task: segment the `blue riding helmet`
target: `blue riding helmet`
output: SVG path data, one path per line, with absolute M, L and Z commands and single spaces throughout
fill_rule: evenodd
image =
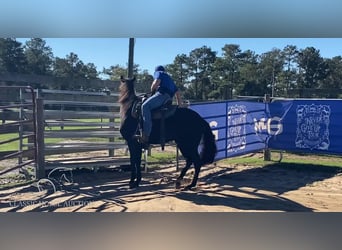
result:
M 155 70 L 156 71 L 163 71 L 164 73 L 165 69 L 163 66 L 160 65 L 156 67 Z

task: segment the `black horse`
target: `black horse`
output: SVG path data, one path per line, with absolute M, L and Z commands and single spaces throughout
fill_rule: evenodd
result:
M 163 138 L 166 142 L 171 141 L 175 141 L 180 151 L 186 160 L 186 164 L 176 181 L 176 188 L 180 188 L 181 181 L 192 164 L 194 164 L 195 172 L 191 183 L 184 189 L 190 189 L 196 186 L 201 166 L 212 163 L 214 160 L 217 150 L 215 138 L 208 123 L 197 113 L 191 109 L 178 107 L 172 116 L 165 118 L 165 130 Z M 135 78 L 127 79 L 121 77 L 120 92 L 119 100 L 121 120 L 120 133 L 127 142 L 130 155 L 131 171 L 131 176 L 129 186 L 132 188 L 138 187 L 141 180 L 141 166 L 142 146 L 137 140 L 135 136 L 139 130 L 139 124 L 140 120 L 132 114 L 132 108 L 141 98 L 136 95 L 134 87 Z M 149 138 L 150 144 L 161 144 L 161 134 L 160 129 L 161 123 L 160 119 L 153 119 L 152 131 Z

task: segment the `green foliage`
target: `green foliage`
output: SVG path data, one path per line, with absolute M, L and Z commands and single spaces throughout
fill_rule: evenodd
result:
M 256 54 L 252 49 L 242 51 L 239 44 L 224 44 L 221 51 L 214 51 L 205 45 L 199 48 L 195 48 L 187 54 L 176 54 L 173 62 L 165 66 L 183 94 L 183 98 L 192 100 L 229 99 L 239 95 L 247 95 L 262 96 L 267 93 L 275 97 L 279 96 L 292 98 L 301 97 L 332 98 L 339 98 L 342 82 L 342 57 L 338 55 L 332 58 L 322 58 L 320 51 L 312 47 L 300 49 L 293 45 L 288 45 L 283 48 L 275 48 L 260 55 Z M 84 63 L 74 52 L 70 52 L 65 58 L 54 57 L 52 50 L 42 38 L 32 38 L 23 45 L 14 38 L 0 38 L 0 73 L 21 73 L 41 75 L 52 75 L 64 80 L 57 80 L 51 85 L 42 85 L 30 83 L 34 88 L 42 88 L 74 90 L 102 91 L 104 87 L 98 85 L 90 80 L 99 79 L 99 74 L 111 80 L 118 81 L 120 77 L 129 75 L 127 65 L 123 66 L 118 64 L 98 70 L 93 63 Z M 141 70 L 138 64 L 133 64 L 133 72 L 137 80 L 137 92 L 149 92 L 154 77 L 145 70 Z
M 54 62 L 54 66 L 53 75 L 57 77 L 65 78 L 66 80 L 58 87 L 62 90 L 90 90 L 96 86 L 91 86 L 88 80 L 93 79 L 97 79 L 98 74 L 95 65 L 92 63 L 85 64 L 80 60 L 76 54 L 71 53 L 65 57 L 67 58 L 56 58 Z M 85 79 L 82 81 L 71 81 L 75 79 Z
M 298 53 L 298 66 L 300 70 L 299 79 L 298 83 L 300 84 L 299 86 L 303 88 L 315 88 L 319 87 L 321 82 L 327 77 L 328 73 L 328 65 L 324 59 L 320 55 L 319 51 L 312 47 L 307 48 L 302 50 Z
M 23 47 L 21 43 L 12 38 L 0 38 L 0 73 L 7 72 L 24 73 L 26 72 L 27 64 L 27 60 L 25 56 Z
M 30 74 L 45 75 L 51 75 L 52 68 L 53 56 L 52 49 L 46 45 L 46 43 L 43 39 L 39 38 L 32 38 L 32 39 L 26 42 L 25 44 L 25 48 L 24 53 L 26 57 L 27 61 L 27 70 Z

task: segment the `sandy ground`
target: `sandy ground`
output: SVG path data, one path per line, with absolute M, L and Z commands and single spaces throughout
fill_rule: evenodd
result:
M 174 186 L 175 180 L 179 173 L 174 164 L 168 164 L 156 166 L 143 173 L 143 179 L 140 187 L 132 190 L 128 188 L 129 172 L 116 169 L 106 169 L 95 172 L 89 170 L 73 171 L 73 183 L 67 183 L 63 186 L 56 186 L 57 191 L 53 193 L 50 185 L 44 185 L 45 189 L 39 191 L 36 183 L 14 188 L 0 190 L 0 212 L 52 211 L 57 212 L 258 212 L 342 212 L 342 173 L 335 169 L 311 168 L 306 166 L 293 168 L 284 166 L 271 165 L 266 167 L 222 164 L 218 163 L 202 167 L 197 188 L 191 191 L 176 190 Z M 193 172 L 191 168 L 185 179 L 185 184 L 191 180 Z M 70 179 L 67 172 L 62 172 L 59 177 L 64 173 Z

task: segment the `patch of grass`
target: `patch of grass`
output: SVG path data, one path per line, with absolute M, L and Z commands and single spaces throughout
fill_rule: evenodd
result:
M 19 145 L 19 141 L 14 141 L 12 142 L 0 145 L 0 151 L 7 151 L 18 150 Z M 12 139 L 18 137 L 18 133 L 8 133 L 6 134 L 0 134 L 0 141 L 4 141 Z
M 292 153 L 284 153 L 280 162 L 278 160 L 280 159 L 279 152 L 272 152 L 272 157 L 274 154 L 274 160 L 268 161 L 264 161 L 263 153 L 256 154 L 252 154 L 243 156 L 224 159 L 219 161 L 218 163 L 227 164 L 233 164 L 252 166 L 261 166 L 276 165 L 285 167 L 289 167 L 301 169 L 321 169 L 328 168 L 342 171 L 342 157 L 337 156 L 323 155 L 298 154 Z
M 148 156 L 148 162 L 151 163 L 155 163 L 166 164 L 174 162 L 176 159 L 176 154 L 171 152 L 154 152 L 156 151 L 152 152 L 151 156 Z
M 287 153 L 283 153 L 282 160 L 279 162 L 280 157 L 278 152 L 272 152 L 272 161 L 264 161 L 263 153 L 256 153 L 235 157 L 224 159 L 217 161 L 217 164 L 226 165 L 234 165 L 257 166 L 263 166 L 276 165 L 286 167 L 291 167 L 300 169 L 303 168 L 311 169 L 312 168 L 316 169 L 320 168 L 333 169 L 337 170 L 342 171 L 342 157 L 334 155 L 315 155 L 303 154 Z M 172 152 L 159 152 L 153 151 L 151 156 L 148 157 L 148 161 L 152 163 L 170 163 L 174 162 L 176 158 L 176 154 Z
M 19 148 L 19 140 L 0 145 L 0 152 L 7 151 L 17 151 Z M 77 130 L 88 129 L 101 128 L 101 126 L 66 126 L 62 129 L 66 131 L 69 130 Z M 14 138 L 18 137 L 20 135 L 17 133 L 8 133 L 4 134 L 0 134 L 0 141 L 5 141 Z M 91 142 L 106 142 L 109 140 L 106 138 L 82 138 L 82 140 L 85 140 Z M 47 138 L 44 143 L 57 143 L 61 142 L 65 140 L 65 138 Z M 74 120 L 74 121 L 87 123 L 88 122 L 101 122 L 101 119 L 80 119 L 78 120 Z M 61 130 L 60 126 L 55 126 L 47 127 L 46 125 L 45 130 L 48 131 L 59 131 Z M 109 119 L 102 119 L 102 122 L 109 122 Z M 27 139 L 25 139 L 23 144 L 27 143 Z M 119 122 L 118 118 L 115 122 Z M 75 140 L 79 140 L 79 138 L 75 138 Z
M 249 165 L 254 165 L 252 166 L 259 165 L 267 165 L 267 164 L 266 160 L 265 162 L 262 155 L 260 154 L 251 154 L 247 155 L 238 157 L 234 157 L 220 160 L 218 163 L 226 164 L 230 164 Z
M 324 155 L 326 156 L 320 155 L 299 155 L 287 153 L 285 154 L 284 155 L 283 159 L 281 162 L 285 163 L 306 164 L 335 167 L 341 167 L 342 169 L 342 158 L 338 156 L 332 156 Z

